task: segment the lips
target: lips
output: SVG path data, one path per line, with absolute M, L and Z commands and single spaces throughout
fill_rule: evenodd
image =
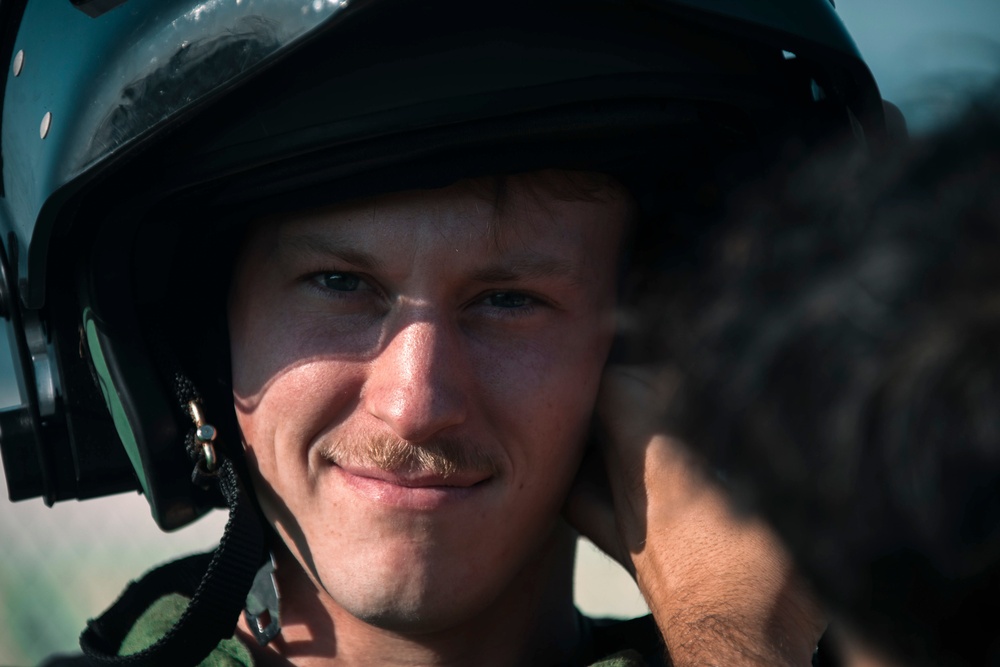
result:
M 388 471 L 376 468 L 335 465 L 331 466 L 342 483 L 366 500 L 382 506 L 408 510 L 428 511 L 440 509 L 472 499 L 487 488 L 492 475 L 482 472 L 460 472 L 444 476 L 430 472 L 406 472 Z
M 462 472 L 446 475 L 422 471 L 410 472 L 388 471 L 378 468 L 370 468 L 348 465 L 337 465 L 346 473 L 353 476 L 370 479 L 408 488 L 428 488 L 435 487 L 458 488 L 466 488 L 474 486 L 489 478 L 489 473 L 474 471 Z

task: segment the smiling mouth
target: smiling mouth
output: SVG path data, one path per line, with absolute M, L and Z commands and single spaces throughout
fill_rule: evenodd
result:
M 344 485 L 375 504 L 394 508 L 425 511 L 440 509 L 472 498 L 489 486 L 493 475 L 482 472 L 460 472 L 448 475 L 420 471 L 404 473 L 379 469 L 363 468 L 333 464 L 333 468 Z
M 492 476 L 491 472 L 479 471 L 472 471 L 458 472 L 444 475 L 433 471 L 409 471 L 405 472 L 338 464 L 334 462 L 335 466 L 352 476 L 386 483 L 406 488 L 470 488 L 488 481 Z

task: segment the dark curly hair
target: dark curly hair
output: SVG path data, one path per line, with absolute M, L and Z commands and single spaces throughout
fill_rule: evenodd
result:
M 957 122 L 876 161 L 844 148 L 812 156 L 735 201 L 729 222 L 713 231 L 693 269 L 673 277 L 649 303 L 669 303 L 646 318 L 686 380 L 673 416 L 683 436 L 724 470 L 737 503 L 766 515 L 781 533 L 824 598 L 860 634 L 909 664 L 1000 665 L 1000 635 L 994 625 L 1000 614 L 1000 85 L 991 93 L 975 100 Z

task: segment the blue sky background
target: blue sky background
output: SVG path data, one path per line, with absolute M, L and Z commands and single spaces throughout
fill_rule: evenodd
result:
M 921 131 L 960 103 L 965 91 L 989 80 L 1000 73 L 1000 0 L 836 0 L 837 8 L 879 83 L 883 96 L 900 106 L 914 130 Z M 18 403 L 5 328 L 0 327 L 0 407 Z
M 837 9 L 878 81 L 883 97 L 900 106 L 914 131 L 925 129 L 960 105 L 968 90 L 983 85 L 1000 74 L 1000 0 L 836 0 Z

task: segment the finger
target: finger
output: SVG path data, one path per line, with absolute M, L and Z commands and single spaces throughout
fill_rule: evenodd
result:
M 605 369 L 597 402 L 597 416 L 611 441 L 616 444 L 616 449 L 640 449 L 651 434 L 662 431 L 664 418 L 679 385 L 679 373 L 667 367 L 611 365 Z
M 610 487 L 602 458 L 597 448 L 591 448 L 586 454 L 563 509 L 564 518 L 582 535 L 586 537 L 600 549 L 622 565 L 628 571 L 633 572 L 631 560 L 621 541 Z

